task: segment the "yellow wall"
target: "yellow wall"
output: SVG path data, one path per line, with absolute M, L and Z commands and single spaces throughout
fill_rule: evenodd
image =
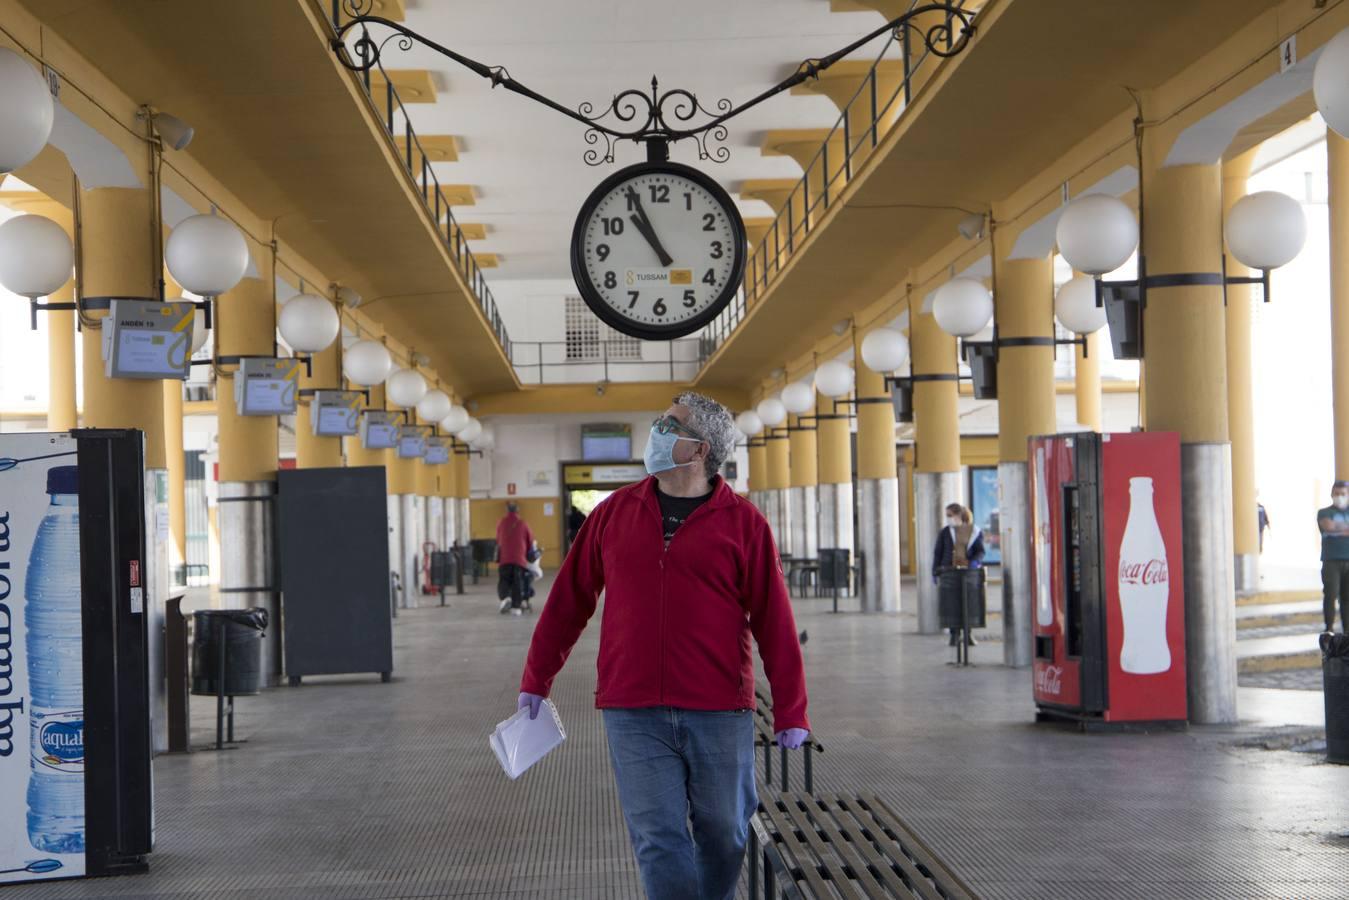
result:
M 475 539 L 495 539 L 497 522 L 506 514 L 506 503 L 512 500 L 519 504 L 521 516 L 528 525 L 534 537 L 544 549 L 541 565 L 545 568 L 555 568 L 560 565 L 562 559 L 563 523 L 560 497 L 546 498 L 530 497 L 526 498 L 472 499 L 470 505 L 471 537 Z M 553 512 L 551 516 L 545 515 L 544 506 L 551 503 Z

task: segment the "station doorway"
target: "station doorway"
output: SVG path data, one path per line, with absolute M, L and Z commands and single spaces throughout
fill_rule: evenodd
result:
M 564 556 L 581 524 L 597 505 L 617 490 L 647 477 L 642 462 L 618 461 L 614 462 L 565 462 L 561 464 L 562 506 L 561 511 L 562 545 Z

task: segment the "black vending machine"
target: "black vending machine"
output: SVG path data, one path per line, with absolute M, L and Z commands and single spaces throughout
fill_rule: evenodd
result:
M 146 609 L 146 598 L 145 546 L 146 510 L 143 433 L 133 430 L 88 429 L 62 433 L 0 434 L 0 884 L 143 871 L 153 843 L 153 821 Z

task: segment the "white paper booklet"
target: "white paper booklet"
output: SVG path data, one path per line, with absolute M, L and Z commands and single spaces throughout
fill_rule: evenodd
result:
M 514 780 L 563 742 L 566 735 L 556 708 L 551 700 L 544 700 L 536 719 L 530 720 L 528 708 L 522 708 L 514 715 L 498 724 L 489 738 L 489 744 L 508 777 Z

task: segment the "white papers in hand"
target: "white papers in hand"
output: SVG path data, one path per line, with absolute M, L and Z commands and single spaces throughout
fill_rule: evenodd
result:
M 556 708 L 551 700 L 543 700 L 537 718 L 530 720 L 528 707 L 522 708 L 514 715 L 498 724 L 489 738 L 489 744 L 508 777 L 514 780 L 563 742 L 566 736 Z

